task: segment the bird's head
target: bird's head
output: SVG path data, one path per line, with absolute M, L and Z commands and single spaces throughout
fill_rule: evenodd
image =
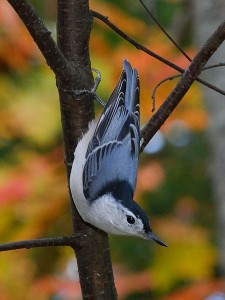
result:
M 148 240 L 152 240 L 162 246 L 168 246 L 163 242 L 152 232 L 149 220 L 146 214 L 136 202 L 131 199 L 127 200 L 117 198 L 111 193 L 104 194 L 92 203 L 92 224 L 96 222 L 96 227 L 97 227 L 108 233 L 120 235 L 126 235 L 139 237 Z

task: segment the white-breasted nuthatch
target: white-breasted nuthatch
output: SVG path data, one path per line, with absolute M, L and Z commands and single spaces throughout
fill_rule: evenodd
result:
M 94 122 L 90 122 L 89 129 L 79 142 L 76 149 L 70 177 L 70 187 L 73 199 L 77 209 L 83 220 L 108 233 L 122 235 L 127 235 L 140 237 L 146 239 L 150 239 L 163 246 L 167 246 L 151 230 L 149 221 L 147 215 L 133 199 L 137 178 L 138 161 L 139 157 L 140 137 L 139 96 L 139 79 L 136 69 L 132 69 L 128 61 L 124 59 L 122 73 L 118 83 L 106 105 L 102 114 L 97 124 Z

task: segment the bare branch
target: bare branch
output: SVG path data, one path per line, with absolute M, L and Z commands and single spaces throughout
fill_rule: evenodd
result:
M 104 16 L 99 13 L 95 11 L 91 10 L 92 15 L 102 21 L 114 31 L 131 44 L 137 48 L 137 49 L 142 51 L 155 58 L 163 63 L 180 72 L 180 73 L 184 72 L 184 70 L 178 66 L 174 64 L 160 56 L 150 50 L 136 41 L 125 33 L 114 24 L 110 21 L 108 17 Z
M 220 93 L 220 94 L 225 96 L 225 91 L 217 87 L 212 84 L 210 84 L 210 83 L 203 80 L 199 78 L 196 78 L 195 80 L 211 89 L 219 93 Z
M 223 22 L 212 35 L 198 53 L 187 68 L 176 86 L 154 115 L 152 117 L 146 125 L 141 131 L 142 139 L 142 143 L 140 151 L 142 151 L 150 140 L 158 130 L 163 124 L 182 99 L 192 84 L 196 79 L 201 72 L 204 66 L 217 49 L 222 43 L 225 39 L 225 22 Z
M 167 32 L 155 17 L 148 8 L 143 2 L 144 1 L 140 0 L 139 1 L 145 9 L 149 15 L 154 21 L 162 31 L 169 39 L 182 54 L 190 61 L 192 60 L 185 52 L 176 42 Z
M 178 78 L 182 76 L 183 75 L 180 74 L 176 75 L 165 78 L 162 80 L 154 87 L 151 98 L 152 98 L 153 105 L 152 112 L 156 111 L 155 110 L 155 96 L 156 92 L 161 85 L 167 81 L 169 81 L 170 79 L 170 81 L 176 78 Z
M 28 249 L 40 247 L 46 247 L 65 246 L 78 247 L 81 245 L 80 244 L 74 235 L 70 237 L 63 237 L 45 238 L 29 240 L 25 240 L 16 242 L 12 242 L 3 244 L 0 244 L 0 252 L 21 249 Z
M 215 64 L 204 67 L 203 70 L 206 70 L 219 67 L 224 67 L 225 65 L 225 63 L 217 63 L 219 64 Z
M 165 78 L 158 83 L 154 88 L 152 92 L 152 97 L 151 95 L 153 105 L 152 112 L 156 111 L 155 110 L 155 108 L 156 98 L 155 100 L 156 93 L 158 89 L 161 85 L 167 81 L 172 80 L 178 78 L 182 76 L 182 74 L 177 74 L 179 75 L 176 75 Z M 214 64 L 203 68 L 202 71 L 208 70 L 214 68 L 220 67 L 224 67 L 225 65 L 225 63 L 217 63 L 219 64 Z M 220 90 L 224 93 L 225 95 L 225 91 L 224 90 Z
M 55 42 L 51 36 L 51 33 L 46 27 L 40 18 L 35 11 L 31 4 L 26 0 L 8 0 L 8 1 L 17 13 L 23 22 L 35 42 L 45 58 L 47 63 L 56 75 L 60 79 L 65 82 L 73 81 L 72 71 L 67 61 Z
M 162 57 L 158 55 L 139 43 L 125 33 L 109 20 L 108 17 L 104 16 L 97 12 L 92 10 L 91 12 L 93 16 L 101 20 L 102 21 L 114 31 L 127 41 L 138 49 L 155 58 L 165 64 L 181 73 L 184 73 L 185 71 L 184 69 L 174 64 Z M 197 81 L 211 89 L 225 96 L 225 92 L 219 88 L 199 78 L 196 78 L 196 82 Z

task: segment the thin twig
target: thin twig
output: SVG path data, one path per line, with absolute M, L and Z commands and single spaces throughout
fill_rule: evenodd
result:
M 140 0 L 139 1 L 145 9 L 149 15 L 151 17 L 161 30 L 175 46 L 190 62 L 192 60 L 185 52 L 177 43 L 167 32 L 155 17 L 148 8 L 143 2 L 144 1 Z
M 176 70 L 181 73 L 185 71 L 184 70 L 178 66 L 174 64 L 160 56 L 150 50 L 136 41 L 125 33 L 109 20 L 109 18 L 95 11 L 91 10 L 92 15 L 96 18 L 102 21 L 114 31 L 122 37 L 139 50 L 140 50 L 146 53 L 160 61 L 165 64 Z
M 95 11 L 91 10 L 92 15 L 102 21 L 114 31 L 131 44 L 139 50 L 140 50 L 160 61 L 165 64 L 181 73 L 184 73 L 185 71 L 184 69 L 174 64 L 160 56 L 150 50 L 136 41 L 125 33 L 109 20 L 108 17 L 104 16 L 99 13 Z M 196 82 L 197 81 L 211 89 L 223 95 L 225 95 L 225 91 L 199 78 L 196 78 Z
M 225 63 L 217 63 L 219 64 L 215 64 L 207 66 L 203 68 L 203 71 L 206 70 L 219 67 L 224 67 L 225 65 Z
M 201 72 L 204 66 L 210 58 L 215 52 L 225 39 L 225 20 L 216 30 L 197 54 L 192 61 L 173 90 L 160 107 L 141 131 L 142 139 L 142 143 L 140 151 L 144 151 L 143 150 L 150 140 L 167 119 L 182 99 L 193 83 Z
M 0 245 L 0 252 L 5 251 L 21 249 L 27 249 L 41 247 L 45 247 L 64 246 L 71 246 L 75 247 L 79 246 L 77 241 L 74 236 L 70 236 L 72 237 L 61 237 L 47 238 L 43 238 L 30 240 L 26 240 L 1 244 Z
M 167 81 L 172 80 L 178 78 L 182 76 L 182 74 L 177 74 L 179 75 L 176 75 L 165 78 L 158 83 L 154 88 L 152 92 L 152 97 L 151 95 L 153 105 L 152 110 L 153 113 L 155 110 L 155 105 L 156 101 L 155 99 L 156 93 L 158 89 L 161 85 Z M 225 65 L 225 63 L 218 63 L 220 64 L 216 64 L 208 66 L 203 68 L 202 71 L 204 71 L 214 68 L 220 67 L 224 67 Z
M 176 42 L 167 32 L 159 22 L 154 16 L 151 12 L 143 2 L 144 1 L 140 0 L 139 1 L 145 9 L 149 15 L 154 21 L 162 31 L 169 39 L 182 54 L 191 62 L 192 60 L 187 54 Z M 223 95 L 225 95 L 225 91 L 213 85 L 198 78 L 196 80 L 198 81 L 209 88 L 214 90 L 219 93 Z M 206 67 L 202 70 L 205 70 L 216 67 L 224 66 L 225 65 L 221 63 L 221 64 L 210 66 L 212 67 Z M 154 110 L 154 106 L 155 100 L 153 100 L 153 112 Z M 173 78 L 171 78 L 172 81 L 172 79 L 176 78 L 176 76 Z M 166 79 L 165 81 L 167 81 Z M 169 78 L 168 79 L 169 81 Z
M 155 110 L 155 95 L 157 90 L 161 85 L 167 81 L 172 80 L 176 78 L 178 78 L 182 76 L 183 75 L 179 74 L 177 75 L 176 75 L 165 78 L 162 80 L 154 87 L 151 98 L 152 98 L 153 107 L 152 108 L 152 112 L 156 111 Z
M 143 2 L 144 1 L 140 0 L 139 1 L 145 9 L 149 15 L 151 17 L 161 30 L 175 46 L 191 63 L 192 60 L 188 55 L 177 43 L 169 34 L 159 22 L 157 19 Z M 225 63 L 220 63 L 205 67 L 201 70 L 207 70 L 213 68 L 224 66 L 225 66 Z M 164 81 L 171 80 L 178 77 L 178 76 L 175 75 L 175 76 L 169 77 Z M 163 83 L 162 81 L 161 84 Z

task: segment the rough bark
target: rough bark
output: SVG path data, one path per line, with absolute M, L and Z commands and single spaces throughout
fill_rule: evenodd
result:
M 73 226 L 74 234 L 79 233 L 80 239 L 80 247 L 74 247 L 77 259 L 83 299 L 116 299 L 116 291 L 115 289 L 107 234 L 95 228 L 84 222 L 79 215 L 71 198 Z M 89 39 L 92 26 L 92 17 L 90 13 L 87 0 L 58 0 L 57 5 L 57 32 L 58 44 L 62 52 L 74 71 L 74 85 L 70 87 L 78 91 L 85 89 L 90 90 L 93 86 L 93 79 L 90 67 L 89 50 Z M 65 161 L 70 164 L 73 160 L 74 151 L 76 144 L 82 133 L 86 131 L 88 126 L 88 122 L 93 119 L 94 115 L 93 99 L 89 96 L 82 93 L 74 96 L 66 92 L 61 80 L 57 77 L 60 96 L 61 113 L 65 154 Z M 67 167 L 68 181 L 71 170 L 67 163 Z

